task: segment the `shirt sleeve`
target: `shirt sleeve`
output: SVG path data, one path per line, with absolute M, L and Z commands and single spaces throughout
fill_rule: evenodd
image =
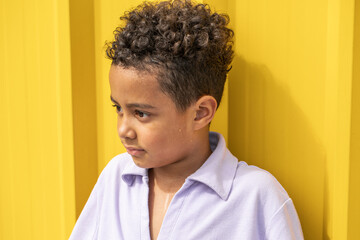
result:
M 99 212 L 98 205 L 98 187 L 99 189 L 98 183 L 97 183 L 91 193 L 89 198 L 82 211 L 77 221 L 70 237 L 69 240 L 89 240 L 96 239 L 96 235 L 98 227 L 98 210 Z
M 271 240 L 302 240 L 304 239 L 299 219 L 293 203 L 291 199 L 287 199 L 284 203 L 275 213 L 272 217 L 269 225 L 266 231 L 266 239 Z

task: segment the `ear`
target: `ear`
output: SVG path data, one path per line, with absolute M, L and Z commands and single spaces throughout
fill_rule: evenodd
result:
M 195 104 L 196 115 L 194 121 L 194 129 L 197 130 L 209 125 L 213 118 L 217 108 L 217 102 L 214 97 L 207 95 L 205 95 L 198 99 L 196 103 Z

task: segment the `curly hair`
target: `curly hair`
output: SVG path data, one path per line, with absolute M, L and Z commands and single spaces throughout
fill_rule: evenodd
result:
M 204 95 L 210 95 L 215 98 L 219 107 L 222 96 L 227 74 L 233 57 L 233 31 L 227 27 L 229 20 L 228 15 L 224 14 L 212 13 L 208 4 L 196 4 L 188 0 L 173 0 L 175 1 L 151 2 L 145 2 L 119 18 L 126 24 L 122 27 L 118 27 L 114 32 L 115 39 L 107 44 L 106 56 L 112 60 L 112 64 L 141 71 L 156 71 L 159 84 L 162 91 L 171 97 L 178 109 L 184 110 Z

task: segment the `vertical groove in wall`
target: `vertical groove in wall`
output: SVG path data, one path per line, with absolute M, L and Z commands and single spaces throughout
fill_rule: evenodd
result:
M 76 216 L 78 217 L 83 207 L 86 202 L 98 176 L 97 161 L 97 127 L 96 118 L 97 114 L 96 103 L 95 61 L 94 8 L 94 4 L 93 0 L 78 0 L 76 1 L 70 1 L 70 21 L 71 43 L 72 79 L 72 95 L 74 138 L 75 177 L 76 199 Z

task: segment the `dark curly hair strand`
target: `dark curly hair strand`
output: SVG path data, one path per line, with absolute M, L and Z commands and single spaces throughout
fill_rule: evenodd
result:
M 118 27 L 114 32 L 115 40 L 107 44 L 106 55 L 111 59 L 113 65 L 119 65 L 126 68 L 134 68 L 140 71 L 156 71 L 160 87 L 164 93 L 169 95 L 175 103 L 178 109 L 184 110 L 202 96 L 207 95 L 214 96 L 219 106 L 222 95 L 226 78 L 233 56 L 233 31 L 227 27 L 230 18 L 224 14 L 212 13 L 208 5 L 204 4 L 196 4 L 190 1 L 175 0 L 155 3 L 151 2 L 146 2 L 119 18 L 126 23 L 123 27 Z

